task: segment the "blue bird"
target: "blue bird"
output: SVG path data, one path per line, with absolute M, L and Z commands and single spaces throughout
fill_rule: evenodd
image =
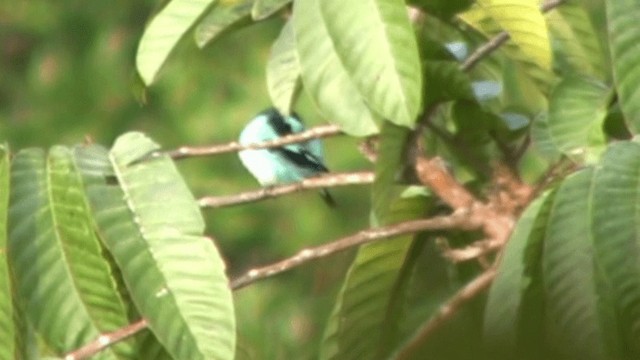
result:
M 244 166 L 257 180 L 263 187 L 302 181 L 305 178 L 312 177 L 329 171 L 323 163 L 323 150 L 321 141 L 317 139 L 312 139 L 305 142 L 285 145 L 277 148 L 243 150 L 239 152 L 240 159 Z M 246 126 L 240 134 L 239 143 L 244 145 L 273 140 L 288 135 L 303 132 L 305 128 L 302 121 L 298 115 L 294 113 L 286 117 L 274 108 L 269 108 L 256 115 Z M 321 193 L 326 203 L 331 206 L 336 205 L 328 190 L 323 189 Z

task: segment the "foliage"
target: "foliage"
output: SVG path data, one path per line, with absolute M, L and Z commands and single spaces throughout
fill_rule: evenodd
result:
M 284 114 L 308 100 L 319 114 L 352 138 L 366 138 L 375 156 L 375 179 L 370 192 L 370 208 L 360 203 L 353 205 L 373 228 L 390 229 L 412 219 L 449 219 L 455 226 L 424 229 L 359 247 L 345 274 L 330 261 L 342 283 L 331 310 L 319 313 L 326 330 L 311 332 L 312 350 L 295 354 L 330 359 L 543 359 L 635 359 L 640 357 L 640 248 L 639 244 L 640 142 L 637 138 L 639 57 L 637 20 L 640 6 L 633 0 L 551 1 L 542 5 L 530 0 L 429 1 L 373 0 L 171 0 L 152 17 L 140 39 L 134 65 L 150 92 L 176 69 L 163 67 L 194 55 L 194 45 L 212 57 L 218 43 L 230 38 L 243 45 L 242 29 L 268 19 L 281 28 L 264 63 L 270 100 Z M 9 145 L 0 145 L 0 291 L 11 296 L 0 297 L 0 359 L 63 355 L 112 332 L 117 336 L 125 326 L 143 318 L 145 330 L 98 353 L 97 358 L 141 358 L 212 359 L 292 357 L 268 348 L 269 319 L 237 311 L 244 299 L 233 297 L 225 262 L 253 263 L 245 252 L 229 254 L 219 242 L 205 236 L 205 222 L 196 201 L 172 160 L 153 140 L 138 131 L 121 135 L 110 149 L 93 144 L 9 151 Z M 262 323 L 262 344 L 243 338 L 245 329 Z M 494 270 L 496 275 L 489 289 L 468 287 Z M 425 174 L 423 165 L 443 163 L 448 163 Z M 256 224 L 277 227 L 277 221 L 269 218 Z M 288 284 L 280 289 L 287 297 L 296 286 Z M 509 240 L 500 238 L 500 229 L 508 229 Z M 597 19 L 606 12 L 606 25 Z

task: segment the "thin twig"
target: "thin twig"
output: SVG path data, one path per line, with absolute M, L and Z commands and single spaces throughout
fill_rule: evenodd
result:
M 402 348 L 393 358 L 396 360 L 403 360 L 413 358 L 420 349 L 433 333 L 457 313 L 461 307 L 490 286 L 497 273 L 496 269 L 492 267 L 474 279 L 458 292 L 443 305 L 440 308 L 417 332 Z
M 200 206 L 206 208 L 217 208 L 248 203 L 310 189 L 363 184 L 371 184 L 374 180 L 374 173 L 369 171 L 361 171 L 363 172 L 340 173 L 333 173 L 311 178 L 307 178 L 300 182 L 264 188 L 257 190 L 226 196 L 210 196 L 204 197 L 198 200 Z
M 200 146 L 194 147 L 184 146 L 174 150 L 163 152 L 158 152 L 151 154 L 151 157 L 159 156 L 165 154 L 174 159 L 180 159 L 189 157 L 206 156 L 251 149 L 262 149 L 280 147 L 284 145 L 303 142 L 311 139 L 328 137 L 343 134 L 338 125 L 323 125 L 308 129 L 306 131 L 282 137 L 275 140 L 246 145 L 242 145 L 236 141 L 227 143 L 208 146 Z
M 492 239 L 482 239 L 462 248 L 447 248 L 443 250 L 443 255 L 450 260 L 455 263 L 467 261 L 478 258 L 485 255 L 502 248 L 504 244 L 503 242 Z
M 64 355 L 64 360 L 76 360 L 85 359 L 96 354 L 110 346 L 116 343 L 124 340 L 147 327 L 147 322 L 144 318 L 134 323 L 128 325 L 112 332 L 102 334 L 95 340 L 82 347 L 75 350 Z
M 367 243 L 405 234 L 414 233 L 427 230 L 440 230 L 458 228 L 477 228 L 478 224 L 471 223 L 467 215 L 463 213 L 454 213 L 450 215 L 411 221 L 396 224 L 383 227 L 364 230 L 357 233 L 320 246 L 304 249 L 293 256 L 275 263 L 262 267 L 252 269 L 243 275 L 231 281 L 231 288 L 235 290 L 241 288 L 254 282 L 286 271 L 304 264 L 312 260 L 321 258 Z

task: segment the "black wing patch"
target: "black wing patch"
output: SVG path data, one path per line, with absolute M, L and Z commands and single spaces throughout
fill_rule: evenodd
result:
M 273 151 L 278 153 L 288 160 L 300 167 L 315 170 L 319 172 L 328 172 L 329 170 L 323 165 L 319 159 L 309 152 L 303 149 L 302 152 L 298 152 L 294 151 L 284 148 L 274 148 Z
M 265 113 L 267 116 L 269 124 L 275 131 L 280 137 L 292 134 L 292 129 L 290 125 L 286 122 L 284 118 L 276 109 L 273 108 L 266 111 Z

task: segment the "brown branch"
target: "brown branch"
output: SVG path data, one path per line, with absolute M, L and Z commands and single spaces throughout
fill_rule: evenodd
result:
M 482 239 L 462 248 L 452 248 L 446 247 L 443 251 L 443 255 L 452 262 L 457 263 L 472 260 L 488 254 L 499 249 L 501 249 L 504 243 L 493 239 Z
M 284 145 L 303 142 L 311 139 L 328 137 L 343 134 L 338 125 L 322 125 L 307 130 L 303 132 L 285 136 L 275 140 L 246 145 L 242 145 L 236 141 L 227 143 L 208 146 L 200 146 L 194 147 L 184 146 L 174 150 L 163 152 L 156 152 L 150 155 L 152 157 L 168 154 L 172 159 L 180 159 L 189 157 L 206 156 L 251 149 L 262 149 L 280 147 Z
M 496 268 L 491 268 L 481 274 L 459 291 L 443 305 L 440 308 L 394 356 L 394 360 L 403 360 L 413 358 L 433 333 L 455 315 L 460 309 L 465 304 L 490 286 L 497 273 Z
M 207 208 L 217 208 L 248 203 L 293 193 L 308 189 L 312 189 L 361 184 L 371 184 L 374 180 L 374 173 L 369 171 L 361 171 L 363 172 L 341 173 L 332 173 L 317 177 L 307 178 L 300 182 L 295 183 L 263 188 L 255 191 L 251 191 L 227 196 L 212 196 L 204 197 L 198 200 L 199 206 Z
M 420 181 L 429 187 L 446 203 L 454 209 L 469 209 L 474 203 L 478 202 L 473 195 L 452 176 L 447 170 L 443 160 L 438 157 L 430 159 L 421 156 L 416 159 L 416 172 Z
M 465 72 L 470 71 L 477 63 L 497 49 L 510 39 L 510 35 L 505 31 L 503 31 L 493 37 L 488 41 L 478 48 L 460 65 L 460 69 Z M 543 14 L 562 4 L 565 0 L 549 0 L 541 5 L 540 9 Z
M 147 323 L 145 319 L 142 319 L 134 323 L 128 325 L 112 332 L 102 334 L 95 340 L 82 347 L 68 353 L 63 356 L 64 360 L 74 360 L 85 359 L 98 353 L 115 343 L 122 341 L 147 327 Z
M 450 215 L 411 221 L 396 224 L 383 227 L 364 230 L 357 233 L 326 244 L 311 248 L 303 249 L 295 255 L 275 263 L 262 267 L 251 269 L 243 275 L 231 281 L 231 288 L 235 290 L 241 288 L 254 282 L 275 275 L 302 265 L 312 260 L 321 258 L 364 244 L 401 235 L 428 230 L 441 230 L 457 228 L 458 229 L 462 228 L 467 229 L 477 228 L 478 224 L 471 223 L 465 213 L 455 213 Z

